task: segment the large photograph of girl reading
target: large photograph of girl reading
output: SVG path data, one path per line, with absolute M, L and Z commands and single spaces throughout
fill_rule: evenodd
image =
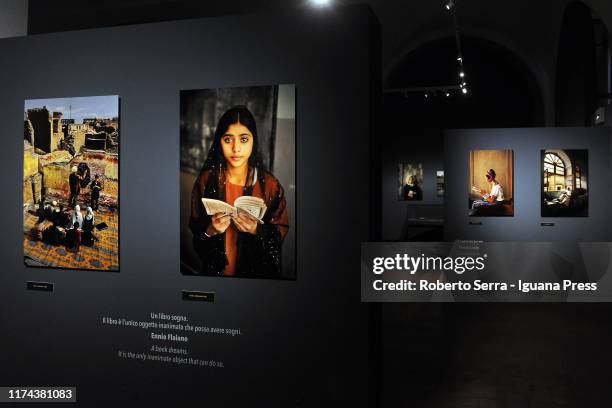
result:
M 295 279 L 295 94 L 293 85 L 186 91 L 181 91 L 181 270 L 183 274 L 209 276 L 284 279 Z

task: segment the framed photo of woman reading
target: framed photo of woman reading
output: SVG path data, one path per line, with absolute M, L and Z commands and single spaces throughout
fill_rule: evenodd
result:
M 295 243 L 295 85 L 274 85 L 249 87 L 182 91 L 180 100 L 181 118 L 181 188 L 181 273 L 189 275 L 278 279 L 296 279 Z
M 513 150 L 505 149 L 497 150 L 472 150 L 469 157 L 468 198 L 469 216 L 480 217 L 514 217 L 514 180 L 513 173 L 514 167 Z

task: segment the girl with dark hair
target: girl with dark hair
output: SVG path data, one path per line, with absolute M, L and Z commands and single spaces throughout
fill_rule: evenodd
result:
M 193 235 L 194 247 L 202 262 L 202 269 L 198 273 L 208 275 L 277 278 L 281 277 L 281 263 L 282 243 L 289 227 L 284 191 L 278 180 L 269 172 L 264 169 L 260 157 L 256 122 L 251 112 L 244 106 L 235 106 L 224 113 L 220 119 L 216 128 L 213 142 L 204 165 L 192 188 L 190 226 Z M 232 205 L 239 196 L 252 196 L 262 198 L 267 208 L 262 224 L 245 211 L 234 214 L 217 213 L 211 216 L 207 214 L 201 199 L 206 198 L 222 200 Z

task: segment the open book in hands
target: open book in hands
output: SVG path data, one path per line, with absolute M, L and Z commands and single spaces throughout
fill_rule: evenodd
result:
M 479 194 L 479 195 L 483 195 L 487 193 L 483 190 L 476 188 L 478 187 L 472 186 L 472 191 Z
M 258 197 L 248 196 L 242 196 L 236 199 L 233 206 L 223 201 L 214 199 L 202 198 L 202 202 L 206 210 L 207 214 L 211 216 L 218 213 L 232 214 L 236 215 L 242 211 L 246 212 L 258 220 L 259 224 L 263 224 L 263 217 L 267 209 L 264 200 Z

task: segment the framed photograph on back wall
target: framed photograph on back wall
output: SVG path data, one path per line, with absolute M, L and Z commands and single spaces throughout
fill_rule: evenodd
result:
M 401 201 L 423 201 L 423 191 L 422 187 L 423 183 L 423 167 L 421 163 L 413 163 L 401 164 L 398 164 L 398 199 Z
M 583 149 L 548 149 L 541 151 L 542 187 L 541 217 L 588 217 L 588 151 Z
M 481 217 L 502 216 L 514 216 L 513 176 L 514 164 L 512 150 L 470 150 L 468 197 L 469 215 Z

